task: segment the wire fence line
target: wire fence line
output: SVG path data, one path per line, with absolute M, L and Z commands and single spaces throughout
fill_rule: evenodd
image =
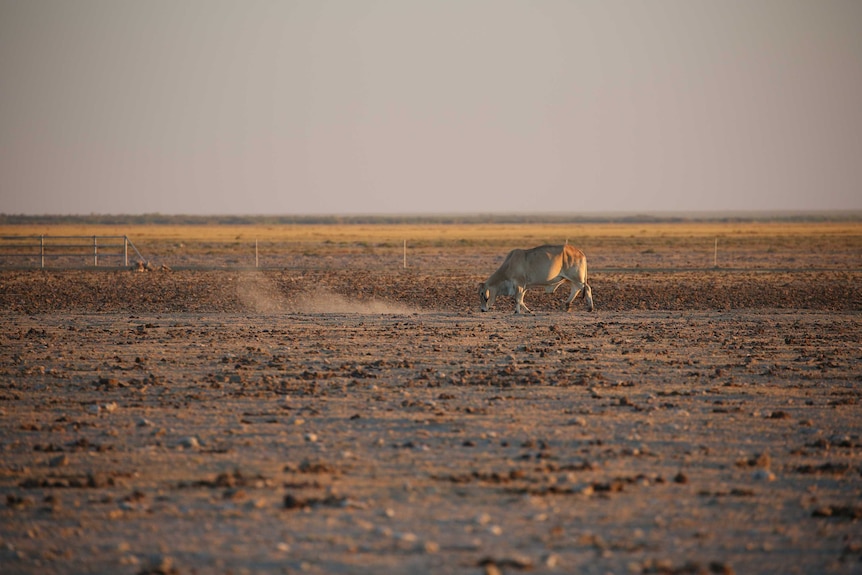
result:
M 381 242 L 311 240 L 277 241 L 256 238 L 233 241 L 213 241 L 205 239 L 149 240 L 143 246 L 146 259 L 127 236 L 4 236 L 0 237 L 0 269 L 46 268 L 53 269 L 115 269 L 122 267 L 137 269 L 182 269 L 340 270 L 473 271 L 479 275 L 492 273 L 501 263 L 510 249 L 527 245 L 470 243 L 462 241 L 434 242 L 413 242 L 408 238 L 398 242 Z M 846 238 L 840 242 L 824 238 L 820 240 L 785 238 L 654 238 L 586 238 L 581 242 L 572 242 L 587 254 L 590 273 L 646 273 L 700 271 L 836 271 L 859 272 L 862 268 L 862 238 Z
M 21 267 L 37 267 L 41 268 L 52 267 L 79 267 L 83 265 L 120 267 L 129 267 L 130 248 L 138 258 L 138 262 L 146 263 L 146 261 L 127 235 L 58 236 L 48 235 L 36 236 L 0 236 L 0 264 L 5 266 L 14 265 Z

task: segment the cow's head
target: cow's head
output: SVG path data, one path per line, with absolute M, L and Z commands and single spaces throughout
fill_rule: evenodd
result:
M 483 282 L 479 284 L 478 290 L 480 302 L 480 308 L 482 312 L 488 311 L 493 304 L 496 298 L 497 292 L 496 288 L 490 286 Z

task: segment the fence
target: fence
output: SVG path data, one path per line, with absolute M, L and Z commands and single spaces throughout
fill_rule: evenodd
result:
M 8 265 L 12 261 L 19 262 L 23 267 L 34 263 L 42 268 L 46 268 L 46 260 L 55 260 L 61 265 L 81 265 L 98 267 L 106 261 L 116 260 L 127 268 L 129 264 L 129 249 L 131 248 L 141 261 L 145 261 L 142 255 L 127 236 L 59 236 L 42 235 L 38 236 L 0 236 L 0 264 Z

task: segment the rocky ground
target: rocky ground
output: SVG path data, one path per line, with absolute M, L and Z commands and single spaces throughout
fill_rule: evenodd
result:
M 559 312 L 563 295 L 527 294 L 535 315 L 513 316 L 511 299 L 502 299 L 490 314 L 477 312 L 476 274 L 450 269 L 440 272 L 410 270 L 124 271 L 1 271 L 0 287 L 0 572 L 7 573 L 655 573 L 862 573 L 862 321 L 862 277 L 855 271 L 605 272 L 590 277 L 598 311 Z

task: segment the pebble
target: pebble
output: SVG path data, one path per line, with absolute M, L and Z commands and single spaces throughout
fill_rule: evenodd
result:
M 754 456 L 748 461 L 749 465 L 762 468 L 769 468 L 771 464 L 771 459 L 767 451 L 762 453 L 754 454 Z
M 313 433 L 308 433 L 304 435 L 306 442 L 310 442 L 313 443 L 318 441 L 318 437 L 317 434 Z
M 776 475 L 772 472 L 767 469 L 759 469 L 753 473 L 753 479 L 760 481 L 772 481 L 776 480 Z
M 409 543 L 413 543 L 417 541 L 418 537 L 414 533 L 408 532 L 398 533 L 394 534 L 394 538 L 400 541 Z
M 168 556 L 162 556 L 156 555 L 151 557 L 147 565 L 142 572 L 155 574 L 166 575 L 178 574 L 179 570 L 174 566 L 174 562 L 172 558 Z
M 63 454 L 49 460 L 49 467 L 60 467 L 65 466 L 69 464 L 69 459 L 67 455 Z
M 179 440 L 178 446 L 185 449 L 199 449 L 200 445 L 199 440 L 193 436 L 185 437 Z

